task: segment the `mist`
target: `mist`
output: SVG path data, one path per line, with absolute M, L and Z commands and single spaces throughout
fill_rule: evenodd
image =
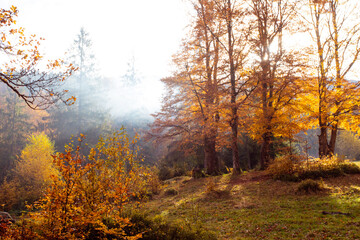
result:
M 162 85 L 158 78 L 142 77 L 139 82 L 134 85 L 128 85 L 125 83 L 123 78 L 116 78 L 110 79 L 108 78 L 104 80 L 109 83 L 111 87 L 106 94 L 107 98 L 105 105 L 109 110 L 111 114 L 114 118 L 127 118 L 131 115 L 135 115 L 142 118 L 151 119 L 150 115 L 160 110 L 161 103 L 162 89 Z M 148 90 L 153 89 L 155 90 Z

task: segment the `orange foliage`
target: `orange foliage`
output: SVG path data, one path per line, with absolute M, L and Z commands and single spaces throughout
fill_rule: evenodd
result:
M 36 37 L 36 35 L 25 35 L 24 27 L 16 28 L 15 26 L 16 22 L 15 18 L 18 14 L 17 8 L 13 5 L 10 10 L 0 9 L 0 27 L 1 31 L 0 36 L 1 40 L 0 47 L 0 53 L 5 55 L 10 61 L 4 62 L 0 65 L 0 82 L 4 83 L 9 88 L 25 101 L 30 108 L 45 108 L 52 104 L 56 101 L 60 99 L 67 103 L 71 103 L 76 99 L 72 98 L 68 99 L 63 99 L 65 92 L 57 92 L 52 90 L 73 73 L 76 69 L 72 64 L 65 66 L 64 60 L 58 59 L 49 62 L 46 67 L 41 70 L 37 68 L 41 65 L 42 56 L 39 50 L 40 42 L 45 39 Z
M 85 137 L 81 136 L 79 140 L 79 146 L 75 147 L 72 143 L 67 146 L 65 152 L 53 156 L 59 174 L 52 176 L 52 183 L 43 199 L 31 207 L 35 212 L 30 213 L 27 218 L 31 220 L 28 224 L 32 228 L 32 233 L 40 239 L 98 239 L 120 237 L 126 239 L 138 239 L 142 235 L 127 236 L 123 228 L 131 225 L 130 220 L 122 215 L 123 207 L 134 199 L 138 199 L 144 193 L 149 175 L 149 171 L 139 165 L 140 160 L 137 155 L 136 138 L 131 141 L 123 129 L 99 141 L 97 147 L 92 149 L 87 157 L 80 154 L 80 147 Z M 26 229 L 30 228 L 23 225 Z

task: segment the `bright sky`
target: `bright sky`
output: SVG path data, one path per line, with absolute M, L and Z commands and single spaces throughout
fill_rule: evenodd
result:
M 112 78 L 118 78 L 125 73 L 128 61 L 134 56 L 136 67 L 147 80 L 147 90 L 158 96 L 160 92 L 159 79 L 170 74 L 171 57 L 178 49 L 185 32 L 184 28 L 188 23 L 187 11 L 183 0 L 0 0 L 0 8 L 8 8 L 12 5 L 18 7 L 19 13 L 17 20 L 17 25 L 25 28 L 27 34 L 34 34 L 45 38 L 43 45 L 47 55 L 54 58 L 63 57 L 64 52 L 69 48 L 82 26 L 88 31 L 93 42 L 93 47 L 102 75 Z

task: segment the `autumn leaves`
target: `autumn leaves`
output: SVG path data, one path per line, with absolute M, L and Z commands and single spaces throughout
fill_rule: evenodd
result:
M 57 89 L 65 79 L 69 77 L 76 69 L 72 64 L 66 66 L 63 60 L 59 59 L 48 61 L 48 64 L 43 66 L 41 60 L 43 60 L 39 48 L 42 38 L 38 38 L 34 35 L 26 35 L 23 28 L 16 28 L 15 24 L 18 11 L 16 7 L 12 6 L 10 10 L 0 9 L 0 20 L 1 36 L 0 51 L 5 60 L 9 60 L 3 62 L 0 66 L 0 81 L 19 96 L 29 107 L 34 109 L 41 108 L 43 109 L 48 107 L 58 100 L 62 100 L 64 103 L 71 104 L 75 99 L 74 97 L 67 99 L 64 98 L 65 93 Z
M 193 2 L 194 12 L 193 23 L 180 51 L 174 58 L 177 69 L 171 77 L 163 79 L 167 89 L 167 95 L 164 99 L 162 109 L 157 115 L 150 134 L 158 139 L 171 138 L 182 143 L 191 143 L 203 146 L 205 157 L 204 166 L 208 174 L 218 174 L 220 162 L 216 152 L 225 147 L 232 149 L 233 173 L 240 173 L 240 167 L 238 146 L 240 133 L 250 136 L 261 144 L 260 166 L 264 169 L 277 154 L 275 143 L 285 143 L 293 141 L 296 134 L 313 127 L 320 129 L 319 144 L 319 155 L 324 156 L 333 154 L 336 140 L 336 134 L 340 126 L 351 125 L 353 130 L 357 124 L 358 94 L 358 83 L 353 83 L 347 78 L 359 56 L 359 33 L 358 22 L 347 22 L 344 7 L 348 7 L 355 2 L 331 0 L 324 2 L 285 0 L 281 1 L 261 0 L 238 1 L 230 0 L 198 0 Z M 294 46 L 290 43 L 294 36 L 308 36 L 309 31 L 312 37 L 306 44 Z M 332 136 L 328 142 L 327 135 L 330 131 Z

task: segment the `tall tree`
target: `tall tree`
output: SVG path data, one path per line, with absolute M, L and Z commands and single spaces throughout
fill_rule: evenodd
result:
M 319 145 L 319 157 L 334 155 L 337 137 L 340 126 L 354 131 L 358 131 L 358 126 L 359 92 L 359 83 L 350 81 L 351 72 L 359 58 L 360 48 L 360 19 L 356 11 L 357 5 L 356 1 L 344 0 L 333 0 L 321 1 L 309 0 L 308 5 L 310 8 L 311 18 L 308 22 L 312 28 L 312 38 L 315 43 L 317 60 L 316 67 L 317 76 L 315 76 L 317 83 L 317 88 L 314 92 L 318 102 L 317 104 L 318 108 L 314 110 L 320 130 L 318 137 Z
M 65 86 L 71 93 L 75 94 L 77 101 L 70 107 L 57 106 L 51 109 L 51 121 L 50 126 L 53 130 L 53 136 L 56 140 L 56 144 L 57 148 L 61 148 L 65 145 L 69 138 L 73 135 L 79 136 L 80 133 L 87 135 L 88 144 L 95 144 L 99 136 L 108 124 L 107 120 L 108 114 L 104 106 L 105 98 L 105 87 L 102 81 L 102 77 L 98 75 L 96 67 L 96 59 L 92 49 L 92 42 L 89 33 L 83 28 L 81 28 L 68 52 L 67 61 L 79 70 L 70 77 Z
M 162 80 L 167 85 L 168 95 L 164 100 L 164 104 L 161 111 L 155 115 L 156 120 L 153 125 L 152 134 L 160 134 L 165 137 L 181 136 L 182 140 L 200 141 L 204 148 L 204 166 L 208 174 L 219 174 L 219 162 L 216 151 L 217 142 L 218 126 L 220 118 L 218 108 L 220 101 L 220 85 L 221 79 L 219 76 L 219 43 L 216 39 L 220 33 L 222 23 L 215 21 L 214 1 L 199 0 L 193 3 L 196 15 L 190 38 L 184 44 L 182 51 L 178 54 L 174 60 L 177 66 L 178 70 L 173 77 Z
M 2 181 L 12 167 L 14 167 L 14 161 L 19 154 L 21 149 L 25 143 L 26 137 L 29 133 L 31 129 L 32 125 L 28 120 L 29 116 L 24 110 L 25 106 L 16 95 L 8 89 L 3 86 L 0 89 L 0 102 L 1 106 L 0 111 L 0 156 L 0 182 Z
M 90 104 L 89 99 L 99 96 L 93 92 L 91 88 L 94 83 L 95 74 L 95 57 L 92 48 L 92 43 L 88 32 L 82 27 L 79 33 L 76 37 L 72 46 L 69 51 L 68 61 L 80 69 L 72 78 L 73 90 L 76 94 L 77 98 L 76 108 L 77 106 L 77 125 L 78 133 L 82 132 L 85 119 L 84 113 L 84 109 L 86 104 Z M 89 98 L 89 95 L 92 91 L 91 98 Z
M 238 174 L 241 172 L 239 158 L 238 140 L 239 112 L 239 108 L 245 107 L 243 105 L 254 89 L 254 85 L 252 85 L 251 68 L 248 64 L 248 58 L 250 49 L 249 38 L 250 30 L 246 24 L 248 13 L 244 3 L 234 0 L 222 0 L 220 1 L 214 1 L 216 7 L 218 20 L 224 23 L 222 36 L 216 36 L 216 38 L 223 51 L 222 56 L 225 62 L 224 69 L 224 73 L 226 77 L 225 84 L 230 101 L 229 103 L 225 104 L 225 107 L 230 109 L 229 116 L 229 123 L 231 130 L 231 142 L 233 169 L 233 174 Z
M 255 74 L 259 83 L 258 94 L 254 101 L 258 103 L 256 119 L 252 134 L 257 135 L 260 139 L 262 145 L 260 158 L 261 164 L 263 170 L 275 156 L 274 147 L 274 140 L 277 130 L 284 131 L 281 127 L 290 119 L 287 116 L 292 113 L 285 109 L 294 101 L 300 89 L 298 81 L 301 76 L 300 72 L 302 65 L 297 56 L 298 52 L 287 52 L 283 43 L 283 35 L 291 36 L 291 26 L 294 22 L 298 0 L 251 0 L 250 5 L 254 26 L 254 33 L 251 40 L 253 44 L 254 56 L 256 60 L 254 64 L 256 67 Z

